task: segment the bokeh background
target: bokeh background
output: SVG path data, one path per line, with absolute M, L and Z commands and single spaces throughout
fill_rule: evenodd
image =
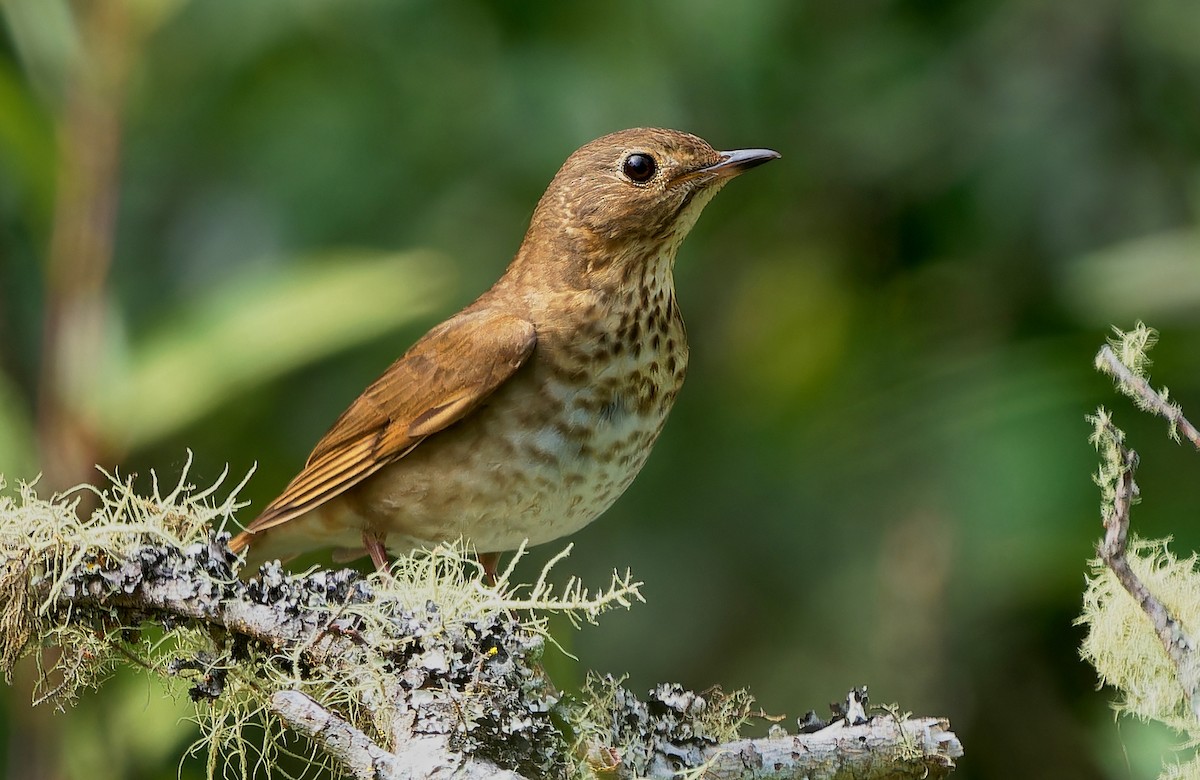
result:
M 679 256 L 676 285 L 693 344 L 689 381 L 646 471 L 604 519 L 579 534 L 565 569 L 602 585 L 614 566 L 637 573 L 649 603 L 559 638 L 579 658 L 550 661 L 562 686 L 577 686 L 587 668 L 626 675 L 637 691 L 662 681 L 750 688 L 768 712 L 800 715 L 867 683 L 875 700 L 950 719 L 968 751 L 957 777 L 1141 778 L 1156 775 L 1175 737 L 1139 723 L 1115 722 L 1092 671 L 1077 659 L 1082 581 L 1100 529 L 1086 412 L 1108 403 L 1143 456 L 1137 530 L 1194 547 L 1198 459 L 1117 397 L 1090 364 L 1109 327 L 1144 319 L 1164 332 L 1154 376 L 1200 417 L 1200 5 L 1174 0 L 961 0 L 809 0 L 438 3 L 395 0 L 2 0 L 0 32 L 0 470 L 11 483 L 43 472 L 46 490 L 96 477 L 91 464 L 175 476 L 192 448 L 196 483 L 259 466 L 244 495 L 260 508 L 296 471 L 313 442 L 357 392 L 423 331 L 488 287 L 517 248 L 539 193 L 571 150 L 606 131 L 645 124 L 690 129 L 721 147 L 772 146 L 783 158 L 732 183 L 710 206 Z M 3 690 L 6 778 L 170 778 L 195 732 L 181 703 L 137 675 L 121 675 L 66 714 L 29 709 L 29 674 Z M 535 550 L 530 567 L 559 549 Z

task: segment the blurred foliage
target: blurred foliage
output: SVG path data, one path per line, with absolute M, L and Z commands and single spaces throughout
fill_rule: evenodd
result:
M 5 0 L 0 35 L 0 465 L 11 480 L 50 469 L 45 399 L 48 305 L 75 276 L 55 276 L 56 233 L 69 209 L 75 153 L 105 151 L 74 124 L 108 111 L 117 127 L 110 253 L 93 233 L 111 264 L 89 303 L 94 343 L 65 368 L 88 368 L 62 399 L 100 461 L 129 471 L 168 470 L 192 446 L 203 478 L 260 464 L 247 493 L 259 507 L 279 489 L 340 410 L 421 332 L 489 285 L 516 249 L 537 196 L 570 150 L 607 131 L 644 124 L 689 129 L 721 147 L 772 146 L 784 159 L 731 184 L 711 206 L 682 250 L 676 278 L 693 345 L 691 376 L 655 454 L 627 497 L 578 537 L 572 567 L 593 582 L 626 565 L 646 581 L 647 605 L 562 639 L 581 660 L 557 664 L 562 684 L 577 684 L 584 668 L 630 674 L 634 690 L 664 680 L 751 688 L 769 711 L 797 714 L 865 681 L 876 699 L 951 718 L 968 751 L 958 777 L 1142 777 L 1158 771 L 1163 734 L 1134 723 L 1116 727 L 1093 673 L 1077 657 L 1082 576 L 1100 530 L 1085 414 L 1103 400 L 1143 448 L 1137 530 L 1194 549 L 1194 463 L 1116 399 L 1090 362 L 1109 325 L 1147 319 L 1165 333 L 1156 366 L 1186 410 L 1200 413 L 1200 239 L 1195 216 L 1200 177 L 1200 5 L 1169 0 L 748 2 L 428 3 L 379 0 L 105 0 Z M 188 735 L 144 682 L 123 678 L 66 715 L 44 720 L 64 734 L 68 778 L 170 778 Z M 8 692 L 7 733 L 26 721 L 21 687 Z M 10 745 L 8 777 L 24 776 Z

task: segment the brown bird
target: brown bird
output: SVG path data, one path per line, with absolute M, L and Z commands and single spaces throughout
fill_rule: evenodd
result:
M 673 267 L 677 249 L 710 199 L 732 176 L 780 156 L 767 148 L 718 152 L 699 137 L 677 131 L 641 128 L 613 133 L 587 144 L 568 158 L 538 203 L 522 245 L 503 276 L 473 303 L 425 335 L 357 398 L 316 445 L 303 470 L 230 545 L 236 553 L 248 547 L 255 562 L 331 546 L 371 556 L 378 568 L 387 567 L 386 549 L 401 555 L 421 545 L 465 537 L 483 554 L 546 542 L 577 531 L 601 515 L 625 490 L 645 463 L 684 379 L 688 357 L 685 329 L 674 295 Z

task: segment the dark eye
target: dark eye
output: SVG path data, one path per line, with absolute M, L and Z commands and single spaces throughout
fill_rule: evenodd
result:
M 623 165 L 623 172 L 632 181 L 642 183 L 649 181 L 656 174 L 657 164 L 652 156 L 640 153 L 633 153 L 626 158 Z

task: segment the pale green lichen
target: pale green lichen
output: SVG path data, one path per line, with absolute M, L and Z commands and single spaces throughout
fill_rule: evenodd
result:
M 1116 336 L 1106 340 L 1122 364 L 1128 368 L 1136 377 L 1149 380 L 1148 369 L 1153 362 L 1147 354 L 1157 344 L 1159 336 L 1157 331 L 1139 320 L 1131 331 L 1123 331 L 1115 326 L 1111 327 Z M 1097 366 L 1104 370 L 1104 366 Z
M 1093 480 L 1100 490 L 1102 517 L 1106 517 L 1112 510 L 1113 504 L 1116 499 L 1118 484 L 1127 466 L 1124 462 L 1122 454 L 1125 433 L 1113 424 L 1111 414 L 1103 407 L 1099 407 L 1094 415 L 1089 415 L 1085 418 L 1093 425 L 1093 431 L 1088 440 L 1095 447 L 1100 459 L 1097 471 L 1093 476 Z
M 1200 575 L 1195 554 L 1180 558 L 1170 551 L 1170 540 L 1141 540 L 1130 534 L 1125 554 L 1130 570 L 1176 622 L 1170 623 L 1172 647 L 1178 650 L 1173 662 L 1144 608 L 1125 588 L 1103 560 L 1092 560 L 1081 615 L 1075 622 L 1088 630 L 1080 654 L 1097 669 L 1102 684 L 1111 685 L 1119 694 L 1113 706 L 1118 713 L 1163 723 L 1184 735 L 1186 749 L 1200 744 L 1200 727 L 1192 698 L 1200 682 L 1200 650 L 1192 645 L 1200 627 Z M 1182 409 L 1170 401 L 1166 388 L 1155 392 L 1149 383 L 1149 350 L 1157 343 L 1158 333 L 1139 321 L 1129 333 L 1113 328 L 1116 335 L 1097 356 L 1096 367 L 1116 380 L 1117 389 L 1132 399 L 1139 408 L 1167 418 L 1170 437 L 1178 442 Z M 1114 424 L 1111 414 L 1102 407 L 1087 419 L 1094 425 L 1090 440 L 1097 450 L 1100 462 L 1094 479 L 1101 493 L 1101 512 L 1108 535 L 1114 533 L 1111 523 L 1128 522 L 1128 507 L 1140 499 L 1130 471 L 1137 465 L 1136 454 L 1127 448 L 1124 432 Z M 1200 778 L 1200 759 L 1194 758 L 1186 763 L 1166 765 L 1161 778 Z
M 551 572 L 571 548 L 551 559 L 532 586 L 514 582 L 512 563 L 492 586 L 484 582 L 472 551 L 462 541 L 399 559 L 388 576 L 314 570 L 294 576 L 268 564 L 253 581 L 241 582 L 220 530 L 239 507 L 236 488 L 220 501 L 214 497 L 219 484 L 201 492 L 186 484 L 186 471 L 171 491 L 161 491 L 155 478 L 150 497 L 138 496 L 130 480 L 111 477 L 107 489 L 82 488 L 44 500 L 31 485 L 19 485 L 15 495 L 0 496 L 0 599 L 0 662 L 6 672 L 23 655 L 61 646 L 56 668 L 46 670 L 37 697 L 65 705 L 84 687 L 98 685 L 117 663 L 130 663 L 175 681 L 174 694 L 192 697 L 201 734 L 192 751 L 203 754 L 210 778 L 246 778 L 274 765 L 281 752 L 289 752 L 283 726 L 269 711 L 272 693 L 299 690 L 388 748 L 397 711 L 424 719 L 424 728 L 449 734 L 457 749 L 486 756 L 531 775 L 560 774 L 576 764 L 550 714 L 556 699 L 537 663 L 546 641 L 546 611 L 562 612 L 577 624 L 641 600 L 638 581 L 615 573 L 609 587 L 593 593 L 572 576 L 562 588 L 551 585 Z M 182 572 L 195 581 L 212 604 L 231 599 L 270 606 L 298 620 L 301 640 L 270 643 L 196 619 L 108 606 L 149 579 L 159 581 Z M 356 639 L 340 643 L 344 651 L 334 655 L 315 649 L 323 634 L 336 629 Z M 97 505 L 90 513 L 77 511 L 84 497 Z M 319 764 L 327 760 L 314 751 L 302 764 Z
M 142 498 L 133 491 L 132 480 L 106 474 L 112 485 L 104 491 L 85 485 L 47 499 L 38 498 L 34 483 L 19 483 L 15 494 L 0 494 L 0 662 L 7 678 L 17 660 L 27 653 L 56 647 L 52 668 L 43 669 L 35 700 L 52 700 L 59 706 L 74 700 L 80 689 L 98 684 L 121 658 L 114 654 L 118 636 L 133 627 L 117 625 L 76 625 L 69 610 L 55 607 L 66 578 L 74 571 L 95 571 L 145 545 L 164 544 L 182 548 L 207 535 L 212 526 L 225 524 L 240 506 L 235 497 L 240 484 L 220 503 L 212 498 L 228 474 L 224 472 L 211 488 L 196 492 L 185 480 L 191 461 L 190 453 L 180 481 L 166 494 L 152 474 L 152 495 Z M 79 511 L 83 501 L 96 505 L 89 512 Z M 45 657 L 38 652 L 39 667 Z
M 1113 326 L 1115 337 L 1108 339 L 1108 346 L 1096 355 L 1095 368 L 1114 379 L 1116 388 L 1132 400 L 1139 409 L 1162 417 L 1168 421 L 1168 435 L 1173 441 L 1180 442 L 1179 421 L 1182 416 L 1181 406 L 1170 401 L 1170 392 L 1165 386 L 1155 391 L 1150 384 L 1149 366 L 1153 363 L 1148 354 L 1158 341 L 1158 332 L 1139 321 L 1128 333 Z M 1113 365 L 1110 358 L 1115 358 L 1121 365 Z
M 1165 764 L 1163 771 L 1159 776 L 1159 780 L 1197 780 L 1200 776 L 1200 756 L 1198 756 L 1187 762 L 1179 763 L 1173 762 Z
M 901 738 L 896 746 L 896 754 L 901 762 L 921 760 L 926 755 L 918 736 L 906 729 L 904 725 L 911 717 L 912 713 L 907 711 L 901 712 L 897 704 L 878 705 L 876 709 L 882 710 L 896 725 Z
M 1183 670 L 1187 680 L 1181 679 L 1142 608 L 1121 585 L 1103 562 L 1095 560 L 1087 582 L 1082 613 L 1076 622 L 1088 628 L 1080 652 L 1096 669 L 1103 683 L 1115 688 L 1121 696 L 1114 705 L 1117 711 L 1143 719 L 1163 722 L 1194 738 L 1200 735 L 1200 726 L 1192 714 L 1185 691 L 1195 685 L 1198 669 Z M 1126 554 L 1133 572 L 1193 637 L 1200 624 L 1200 574 L 1195 553 L 1181 560 L 1169 550 L 1169 540 L 1152 541 L 1132 539 Z

